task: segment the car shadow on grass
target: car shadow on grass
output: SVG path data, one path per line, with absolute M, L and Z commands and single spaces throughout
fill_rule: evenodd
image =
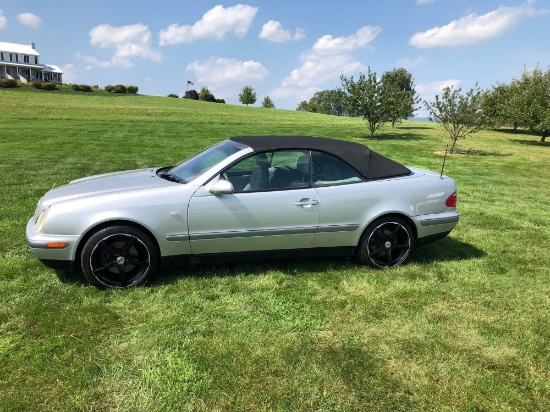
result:
M 276 272 L 289 276 L 298 276 L 306 274 L 344 271 L 367 268 L 354 260 L 338 257 L 306 257 L 293 256 L 288 259 L 272 259 L 262 258 L 249 260 L 226 262 L 203 263 L 198 265 L 190 265 L 183 262 L 179 263 L 174 263 L 161 269 L 157 278 L 147 284 L 151 287 L 175 283 L 186 277 L 193 278 L 229 277 L 246 276 L 261 276 Z M 441 262 L 462 261 L 479 258 L 486 256 L 486 252 L 474 246 L 451 237 L 447 237 L 438 241 L 422 245 L 416 248 L 410 258 L 410 263 L 425 265 Z M 72 284 L 78 286 L 90 286 L 80 269 L 73 272 L 56 271 L 57 276 L 61 283 Z
M 298 276 L 306 274 L 342 271 L 367 268 L 354 260 L 338 257 L 327 257 L 305 258 L 293 257 L 285 260 L 262 259 L 220 263 L 204 263 L 196 266 L 182 265 L 176 265 L 166 269 L 152 285 L 174 283 L 185 277 L 200 278 L 249 276 L 259 276 L 274 272 L 278 272 L 285 275 Z M 411 263 L 427 265 L 439 262 L 464 261 L 483 257 L 487 255 L 484 251 L 474 246 L 451 237 L 447 237 L 443 239 L 417 247 L 410 258 Z
M 422 245 L 417 247 L 409 261 L 421 264 L 427 264 L 437 262 L 462 261 L 484 257 L 488 254 L 486 252 L 470 244 L 463 242 L 452 237 L 447 237 L 435 242 Z

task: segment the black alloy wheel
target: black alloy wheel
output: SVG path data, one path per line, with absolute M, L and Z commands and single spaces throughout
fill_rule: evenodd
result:
M 124 226 L 112 226 L 99 231 L 90 237 L 84 246 L 81 258 L 81 264 L 83 272 L 91 284 L 101 289 L 110 288 L 127 288 L 144 284 L 153 277 L 158 266 L 159 254 L 156 245 L 149 236 L 136 228 Z
M 387 268 L 397 266 L 403 264 L 408 258 L 414 247 L 414 236 L 409 224 L 399 217 L 389 217 L 378 219 L 371 224 L 364 233 L 360 242 L 358 253 L 358 260 L 374 268 Z

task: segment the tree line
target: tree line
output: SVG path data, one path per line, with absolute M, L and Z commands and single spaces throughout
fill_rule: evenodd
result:
M 421 100 L 416 92 L 412 75 L 402 68 L 386 72 L 379 78 L 369 67 L 367 74 L 360 73 L 358 78 L 341 76 L 341 86 L 335 89 L 317 92 L 309 101 L 301 101 L 296 110 L 339 116 L 361 117 L 366 121 L 371 137 L 382 124 L 391 123 L 392 129 L 397 122 L 412 117 L 418 109 L 417 105 L 422 102 L 429 114 L 429 120 L 441 124 L 452 139 L 451 154 L 454 149 L 457 140 L 462 139 L 484 127 L 493 128 L 503 126 L 511 126 L 516 130 L 520 127 L 540 136 L 542 144 L 550 134 L 550 68 L 545 73 L 538 67 L 533 70 L 524 69 L 520 79 L 514 79 L 509 83 L 500 83 L 482 92 L 478 85 L 463 93 L 461 88 L 446 87 L 432 102 Z

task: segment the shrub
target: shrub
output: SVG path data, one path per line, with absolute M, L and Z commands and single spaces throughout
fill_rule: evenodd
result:
M 109 92 L 113 92 L 114 88 L 114 86 L 110 85 L 106 85 L 104 89 L 105 91 Z
M 45 82 L 35 81 L 32 83 L 35 88 L 42 90 L 56 90 L 57 88 L 55 83 L 49 82 Z
M 168 97 L 175 98 L 179 98 L 179 96 L 175 94 L 172 93 L 168 95 Z
M 0 79 L 0 88 L 13 88 L 17 87 L 17 81 L 13 79 L 1 78 Z
M 71 86 L 73 90 L 77 91 L 90 92 L 92 91 L 92 87 L 88 85 L 83 84 L 81 85 L 74 84 Z
M 183 98 L 195 100 L 199 100 L 199 95 L 197 91 L 195 90 L 189 90 L 187 91 L 186 91 L 183 97 Z
M 127 91 L 126 86 L 122 85 L 123 84 L 119 84 L 113 87 L 112 93 L 115 93 L 126 94 Z
M 219 103 L 225 104 L 226 103 L 224 99 L 216 99 L 217 100 L 214 102 Z
M 126 86 L 126 92 L 129 94 L 137 94 L 138 90 L 138 86 L 133 85 L 130 85 Z
M 57 87 L 55 83 L 49 82 L 46 82 L 42 83 L 42 90 L 53 90 L 57 89 Z

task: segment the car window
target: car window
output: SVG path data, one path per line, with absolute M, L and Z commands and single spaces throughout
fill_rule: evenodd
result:
M 264 152 L 246 158 L 225 171 L 222 177 L 230 181 L 233 185 L 235 192 L 244 192 L 274 190 L 292 189 L 310 186 L 310 158 L 309 151 L 289 150 L 284 151 Z
M 240 151 L 244 148 L 226 141 L 215 145 L 201 152 L 178 165 L 171 168 L 169 172 L 185 183 L 190 182 L 214 166 L 228 157 Z
M 321 152 L 312 152 L 311 158 L 312 160 L 312 180 L 313 186 L 321 186 L 346 184 L 360 182 L 364 180 L 362 176 L 353 168 L 348 164 L 335 156 Z

